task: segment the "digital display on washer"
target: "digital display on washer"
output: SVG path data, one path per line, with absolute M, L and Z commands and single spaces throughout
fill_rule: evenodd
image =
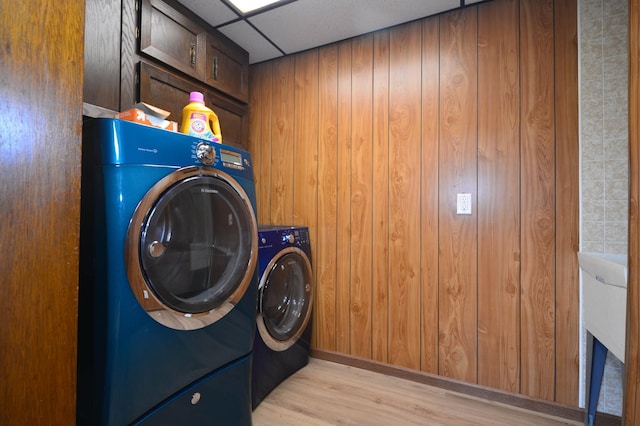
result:
M 241 156 L 240 154 L 233 152 L 221 149 L 220 151 L 221 155 L 221 160 L 224 162 L 240 165 L 242 165 Z

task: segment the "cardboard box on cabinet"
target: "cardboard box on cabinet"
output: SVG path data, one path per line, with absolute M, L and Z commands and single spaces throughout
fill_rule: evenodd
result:
M 131 108 L 116 114 L 115 118 L 147 125 L 171 131 L 178 132 L 178 122 L 165 119 L 171 114 L 169 112 L 143 102 L 139 102 Z

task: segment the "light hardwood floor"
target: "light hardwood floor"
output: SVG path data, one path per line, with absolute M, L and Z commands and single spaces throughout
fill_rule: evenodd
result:
M 320 425 L 434 425 L 458 426 L 469 425 L 522 426 L 547 425 L 578 425 L 582 423 L 551 416 L 442 389 L 358 368 L 318 359 L 311 358 L 308 366 L 299 371 L 276 388 L 254 411 L 253 420 L 255 426 Z

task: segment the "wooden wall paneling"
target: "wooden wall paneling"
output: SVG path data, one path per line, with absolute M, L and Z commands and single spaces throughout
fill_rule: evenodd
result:
M 269 207 L 271 203 L 270 178 L 271 150 L 271 105 L 272 95 L 273 67 L 271 62 L 257 64 L 250 76 L 250 85 L 252 89 L 250 95 L 250 101 L 248 149 L 252 156 L 257 204 L 257 219 L 259 224 L 270 224 L 270 211 Z
M 295 84 L 293 62 L 308 68 L 308 52 L 269 62 L 274 72 L 254 66 L 259 86 L 267 81 L 272 87 L 269 97 L 271 129 L 268 141 L 272 163 L 260 172 L 268 182 L 270 222 L 300 217 L 297 196 L 310 183 L 290 168 L 300 144 L 300 117 L 317 110 L 317 164 L 307 163 L 317 174 L 317 224 L 314 266 L 316 281 L 314 348 L 361 356 L 391 364 L 512 391 L 520 380 L 520 393 L 553 400 L 571 404 L 576 391 L 573 358 L 578 346 L 571 336 L 577 326 L 570 318 L 579 305 L 572 295 L 571 244 L 575 244 L 575 224 L 571 212 L 575 205 L 575 145 L 570 144 L 575 119 L 571 54 L 554 62 L 553 4 L 551 0 L 495 0 L 317 49 L 317 97 L 304 95 Z M 573 29 L 563 21 L 575 19 L 572 0 L 558 0 L 556 50 L 562 55 L 572 48 Z M 469 192 L 473 197 L 473 215 L 456 216 L 456 193 Z M 359 323 L 362 300 L 371 297 L 370 325 Z M 370 259 L 370 295 L 363 294 L 362 277 L 367 276 L 362 255 Z M 368 345 L 355 337 L 370 326 L 370 355 L 359 351 Z M 370 174 L 370 204 L 360 197 Z M 559 77 L 556 87 L 567 92 L 554 93 L 554 71 Z M 367 237 L 371 241 L 370 254 L 363 248 Z M 517 289 L 518 258 L 522 289 Z M 366 138 L 371 138 L 370 152 L 364 151 Z M 365 57 L 372 69 L 359 66 Z M 370 135 L 365 117 L 371 115 Z M 554 125 L 560 142 L 555 146 Z M 298 76 L 311 72 L 297 69 Z M 518 21 L 513 23 L 518 3 Z
M 478 6 L 478 194 L 477 198 L 478 236 L 478 384 L 512 392 L 519 392 L 520 358 L 520 172 L 518 34 L 518 0 L 495 0 Z
M 293 223 L 293 168 L 295 140 L 294 126 L 295 108 L 294 98 L 295 94 L 295 57 L 284 57 L 273 62 L 273 91 L 271 139 L 271 149 L 272 153 L 270 166 L 271 174 L 271 203 L 269 209 L 270 213 L 269 217 L 271 224 L 289 225 Z
M 351 40 L 338 44 L 338 137 L 337 168 L 338 172 L 337 187 L 337 231 L 336 264 L 337 268 L 336 285 L 336 348 L 339 353 L 350 353 L 350 313 L 350 277 L 351 261 L 350 257 L 351 231 L 351 121 L 352 62 L 351 57 L 352 53 Z
M 392 364 L 415 369 L 420 369 L 420 239 L 415 237 L 420 235 L 420 177 L 421 93 L 417 88 L 421 83 L 421 22 L 415 22 L 390 30 L 389 114 L 389 227 L 390 236 L 389 249 L 389 334 L 389 360 Z
M 554 24 L 555 44 L 555 53 L 556 155 L 555 179 L 556 195 L 556 322 L 555 326 L 556 386 L 555 402 L 578 407 L 579 395 L 579 351 L 580 327 L 579 304 L 575 302 L 580 299 L 578 255 L 579 245 L 579 163 L 578 87 L 577 16 L 577 0 L 555 0 Z
M 318 49 L 313 49 L 295 57 L 295 92 L 294 153 L 294 160 L 292 164 L 294 177 L 293 182 L 293 225 L 309 226 L 312 248 L 312 252 L 315 252 L 317 224 L 317 194 L 318 190 L 317 171 L 319 125 L 318 120 Z
M 294 174 L 293 189 L 293 224 L 308 227 L 310 235 L 312 258 L 318 247 L 318 209 L 318 145 L 320 137 L 318 120 L 319 92 L 319 54 L 317 49 L 313 49 L 295 57 L 295 131 L 294 160 L 292 164 Z
M 82 112 L 83 88 L 82 82 L 85 2 L 80 0 L 60 2 L 26 0 L 15 3 L 3 2 L 0 8 L 0 71 L 1 78 L 0 113 L 3 119 L 0 130 L 0 275 L 0 425 L 75 425 L 79 227 Z
M 439 340 L 439 369 L 440 375 L 473 383 L 477 382 L 477 207 L 472 215 L 456 215 L 456 193 L 471 193 L 473 204 L 477 206 L 477 120 L 476 41 L 477 7 L 471 7 L 440 15 L 440 106 L 439 187 Z
M 354 38 L 352 45 L 352 118 L 351 195 L 351 246 L 350 315 L 350 354 L 371 360 L 372 352 L 372 241 L 373 154 L 373 35 Z
M 260 86 L 265 87 L 267 78 L 262 78 L 265 74 L 264 69 L 269 63 L 261 63 L 253 67 L 249 82 L 253 89 L 249 98 L 250 110 L 247 149 L 252 155 L 254 174 L 254 179 L 256 187 L 256 192 L 257 204 L 261 204 L 262 195 L 259 186 L 259 181 L 263 181 L 262 177 L 267 169 L 265 168 L 260 168 L 261 159 L 260 158 L 260 147 L 257 141 L 262 138 L 261 129 L 260 124 L 262 120 L 260 112 L 263 104 L 268 103 L 271 99 L 266 99 L 264 95 L 260 95 Z M 261 220 L 258 213 L 257 219 L 259 224 Z
M 629 114 L 629 150 L 630 172 L 629 189 L 630 193 L 629 216 L 629 236 L 627 306 L 626 339 L 623 415 L 623 425 L 628 426 L 634 426 L 640 422 L 640 364 L 639 360 L 640 346 L 640 216 L 639 212 L 640 200 L 640 0 L 630 0 L 629 5 L 629 86 L 628 90 Z
M 312 266 L 316 277 L 313 334 L 313 347 L 336 351 L 336 266 L 338 262 L 336 257 L 337 237 L 337 149 L 338 140 L 337 129 L 338 125 L 337 102 L 338 81 L 337 77 L 338 57 L 338 49 L 336 44 L 324 47 L 319 50 L 319 107 L 318 184 L 318 218 L 316 251 L 312 254 L 314 262 Z
M 271 199 L 273 195 L 270 190 L 272 181 L 272 176 L 270 168 L 274 154 L 273 149 L 273 119 L 273 83 L 274 79 L 273 68 L 273 64 L 269 63 L 266 69 L 266 74 L 267 78 L 264 82 L 265 86 L 262 90 L 266 97 L 260 110 L 265 114 L 263 119 L 261 119 L 261 133 L 262 139 L 258 142 L 262 144 L 260 148 L 261 156 L 261 174 L 265 178 L 258 181 L 259 188 L 262 193 L 263 207 L 259 209 L 259 213 L 262 223 L 271 224 Z M 264 173 L 268 169 L 268 173 Z
M 389 258 L 389 130 L 389 31 L 381 31 L 374 34 L 373 69 L 373 164 L 372 233 L 372 259 L 373 263 L 372 278 L 372 359 L 381 362 L 388 362 L 388 346 L 389 330 L 388 326 Z
M 521 394 L 553 401 L 555 396 L 555 341 L 554 337 L 555 321 L 555 198 L 554 187 L 555 183 L 554 168 L 549 166 L 555 164 L 554 123 L 554 87 L 553 0 L 521 0 L 520 14 L 521 72 L 521 115 L 522 189 L 521 198 L 522 228 L 521 233 L 522 313 Z
M 433 374 L 438 374 L 438 220 L 439 126 L 439 18 L 433 17 L 422 21 L 422 89 L 421 98 L 422 102 L 421 155 L 421 187 L 420 191 L 421 201 L 420 227 L 421 259 L 421 370 Z

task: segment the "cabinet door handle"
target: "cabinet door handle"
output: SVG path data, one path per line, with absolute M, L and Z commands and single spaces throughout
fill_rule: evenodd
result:
M 213 58 L 213 77 L 216 81 L 218 78 L 218 58 L 219 57 L 215 56 Z
M 190 60 L 191 66 L 195 66 L 196 62 L 196 47 L 195 43 L 192 43 L 190 47 Z

